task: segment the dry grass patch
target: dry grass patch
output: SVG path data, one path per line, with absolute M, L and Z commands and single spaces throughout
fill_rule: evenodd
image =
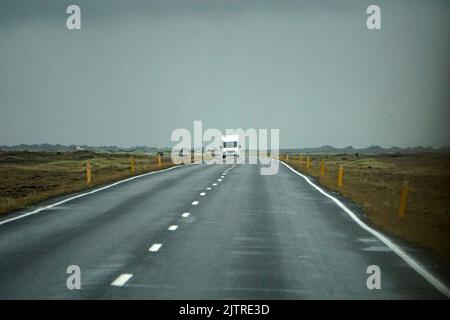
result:
M 130 169 L 130 154 L 105 154 L 83 151 L 77 152 L 53 153 L 49 152 L 0 152 L 0 214 L 22 208 L 27 206 L 52 197 L 67 194 L 132 176 Z M 158 166 L 156 156 L 133 155 L 135 166 L 135 175 L 173 166 L 169 159 L 165 158 L 162 166 Z M 86 185 L 86 163 L 89 159 L 92 169 L 92 184 Z
M 389 232 L 419 245 L 431 249 L 450 262 L 450 154 L 421 154 L 419 155 L 395 155 L 365 156 L 343 155 L 313 155 L 311 169 L 305 169 L 305 159 L 301 164 L 297 157 L 287 162 L 304 173 L 318 178 L 320 183 L 329 189 L 336 191 L 358 203 L 373 223 Z M 398 211 L 400 190 L 404 180 L 408 180 L 410 188 L 406 214 L 405 218 L 398 218 Z M 344 164 L 344 184 L 342 188 L 337 187 L 338 166 Z M 325 159 L 326 167 L 325 177 L 320 177 L 320 159 Z

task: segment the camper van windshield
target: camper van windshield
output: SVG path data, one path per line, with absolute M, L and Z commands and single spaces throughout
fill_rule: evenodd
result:
M 233 142 L 224 142 L 224 148 L 233 148 L 237 147 L 237 142 L 235 141 L 231 141 Z

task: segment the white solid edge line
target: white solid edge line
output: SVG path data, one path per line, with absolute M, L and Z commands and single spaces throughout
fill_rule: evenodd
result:
M 280 162 L 292 171 L 303 178 L 306 182 L 312 186 L 318 191 L 327 197 L 332 200 L 358 224 L 362 228 L 370 233 L 381 241 L 387 246 L 409 265 L 413 269 L 439 291 L 450 299 L 450 289 L 442 282 L 423 267 L 420 263 L 416 261 L 412 258 L 399 247 L 389 239 L 385 236 L 379 232 L 371 228 L 358 218 L 356 214 L 346 207 L 341 201 L 334 197 L 329 194 L 312 182 L 310 179 L 282 161 L 276 160 Z
M 114 280 L 111 284 L 111 286 L 118 286 L 120 287 L 124 285 L 133 275 L 131 274 L 121 274 L 119 277 Z
M 148 250 L 150 252 L 157 252 L 162 246 L 162 244 L 158 243 L 156 243 L 152 245 Z
M 191 165 L 195 164 L 196 162 L 184 165 L 177 165 L 166 169 L 158 170 L 143 174 L 135 176 L 122 180 L 113 183 L 103 187 L 89 191 L 60 201 L 40 208 L 36 209 L 32 211 L 6 220 L 0 221 L 0 226 L 5 224 L 37 213 L 54 207 L 79 198 L 98 192 L 129 181 L 153 174 L 165 172 L 173 169 L 180 168 Z

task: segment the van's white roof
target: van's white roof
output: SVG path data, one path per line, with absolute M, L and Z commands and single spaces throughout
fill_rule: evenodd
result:
M 222 136 L 222 141 L 225 142 L 230 142 L 239 141 L 239 135 L 225 135 L 227 136 Z

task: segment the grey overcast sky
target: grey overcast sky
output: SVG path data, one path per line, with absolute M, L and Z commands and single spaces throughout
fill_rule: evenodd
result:
M 373 145 L 406 147 L 419 145 L 439 147 L 450 144 L 449 0 L 338 0 L 321 1 L 317 0 L 184 0 L 124 1 L 0 0 L 0 144 L 47 143 L 130 146 L 134 145 L 171 146 L 170 135 L 175 128 L 193 129 L 193 120 L 203 120 L 203 128 L 279 128 L 281 147 L 303 147 L 326 145 L 363 147 Z M 382 30 L 369 31 L 366 27 L 366 9 L 371 3 L 381 6 Z M 66 29 L 66 7 L 77 3 L 81 8 L 82 30 L 70 31 Z

